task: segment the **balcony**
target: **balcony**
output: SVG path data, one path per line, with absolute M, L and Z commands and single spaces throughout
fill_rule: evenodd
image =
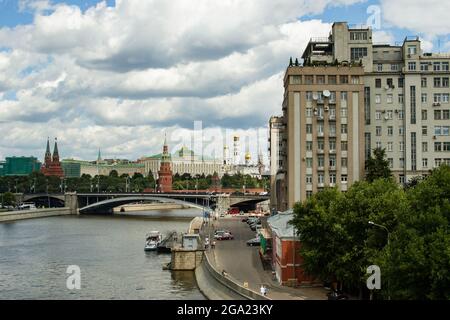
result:
M 336 150 L 334 149 L 330 149 L 329 152 L 329 154 L 336 154 Z
M 336 132 L 330 132 L 329 135 L 329 137 L 336 137 Z
M 318 188 L 324 188 L 325 186 L 323 182 L 322 183 L 318 183 L 317 187 L 318 185 Z
M 323 165 L 321 166 L 319 165 L 317 169 L 319 171 L 324 171 L 324 166 Z
M 318 149 L 317 152 L 319 154 L 324 154 L 324 149 Z
M 322 132 L 318 132 L 317 135 L 319 137 L 324 137 L 324 133 Z
M 330 113 L 329 118 L 330 121 L 335 121 L 336 120 L 336 116 L 335 115 L 331 115 Z

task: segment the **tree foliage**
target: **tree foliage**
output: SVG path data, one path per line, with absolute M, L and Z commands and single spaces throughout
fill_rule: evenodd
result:
M 321 279 L 341 282 L 348 291 L 355 292 L 362 292 L 367 278 L 366 269 L 371 264 L 379 265 L 381 269 L 382 289 L 376 293 L 379 298 L 408 299 L 450 299 L 450 167 L 442 166 L 431 173 L 426 179 L 420 180 L 412 187 L 404 190 L 391 179 L 379 179 L 355 183 L 346 193 L 341 193 L 335 189 L 327 189 L 314 195 L 310 199 L 295 205 L 293 222 L 302 243 L 301 252 L 304 259 L 304 267 L 307 272 Z M 369 220 L 386 227 L 389 232 L 378 226 L 369 224 Z
M 366 166 L 366 180 L 370 182 L 380 178 L 390 178 L 392 174 L 390 170 L 389 162 L 386 158 L 385 149 L 375 148 L 373 151 L 373 157 L 372 154 L 368 160 L 367 159 Z

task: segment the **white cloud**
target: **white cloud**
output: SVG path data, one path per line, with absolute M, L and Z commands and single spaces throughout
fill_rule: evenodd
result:
M 0 118 L 10 124 L 0 123 L 1 131 L 9 134 L 0 137 L 0 157 L 26 150 L 42 150 L 46 144 L 40 142 L 48 136 L 58 136 L 63 146 L 66 142 L 66 156 L 93 157 L 99 145 L 111 156 L 132 157 L 150 153 L 162 138 L 162 128 L 191 128 L 194 120 L 202 120 L 205 126 L 212 128 L 222 127 L 245 131 L 253 128 L 264 128 L 270 115 L 279 113 L 282 96 L 282 77 L 290 56 L 299 57 L 310 36 L 328 35 L 331 25 L 318 20 L 298 21 L 299 16 L 321 13 L 327 6 L 355 4 L 358 0 L 330 1 L 266 0 L 226 1 L 196 0 L 195 4 L 182 0 L 164 1 L 116 0 L 116 7 L 108 7 L 104 1 L 83 11 L 78 6 L 40 1 L 22 0 L 20 9 L 34 12 L 35 18 L 32 24 L 0 29 L 0 47 L 11 48 L 7 51 L 0 51 Z M 7 92 L 15 94 L 15 99 L 8 98 Z
M 425 2 L 420 0 L 382 0 L 380 1 L 382 8 L 383 18 L 389 23 L 396 27 L 407 29 L 429 36 L 429 37 L 448 34 L 450 29 L 450 19 L 448 19 L 448 12 L 450 12 L 450 1 L 433 0 L 429 0 Z

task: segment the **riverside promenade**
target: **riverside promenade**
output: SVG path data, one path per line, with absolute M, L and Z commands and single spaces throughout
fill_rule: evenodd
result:
M 56 216 L 68 215 L 72 214 L 71 208 L 67 207 L 61 208 L 50 208 L 31 210 L 9 211 L 4 212 L 0 212 L 0 222 L 10 222 L 20 220 L 36 218 L 40 218 Z
M 267 286 L 268 290 L 267 298 L 275 300 L 326 300 L 328 291 L 322 287 L 298 288 L 287 287 L 279 285 L 277 281 L 273 279 L 272 270 L 265 270 L 258 253 L 259 247 L 250 247 L 246 245 L 246 241 L 255 237 L 255 232 L 251 231 L 247 224 L 241 221 L 242 216 L 232 217 L 228 216 L 215 221 L 211 220 L 211 225 L 205 225 L 202 230 L 202 235 L 205 236 L 211 234 L 210 239 L 214 234 L 214 230 L 223 229 L 231 231 L 234 236 L 233 240 L 216 241 L 216 246 L 205 251 L 208 256 L 210 262 L 216 270 L 224 271 L 229 278 L 242 285 L 246 284 L 251 291 L 259 292 L 261 285 Z

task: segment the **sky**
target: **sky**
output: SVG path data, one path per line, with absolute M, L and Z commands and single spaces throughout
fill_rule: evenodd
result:
M 161 152 L 165 134 L 172 150 L 185 145 L 198 152 L 202 150 L 209 156 L 221 157 L 223 144 L 231 145 L 232 136 L 237 133 L 241 138 L 242 153 L 250 151 L 254 161 L 258 152 L 262 152 L 267 164 L 267 124 L 271 115 L 280 115 L 283 92 L 282 80 L 290 57 L 300 57 L 310 37 L 327 36 L 334 21 L 346 21 L 350 24 L 372 24 L 374 43 L 400 44 L 405 36 L 420 35 L 425 52 L 450 52 L 450 20 L 446 18 L 450 9 L 450 1 L 429 0 L 425 11 L 423 1 L 415 0 L 378 1 L 348 0 L 119 0 L 103 1 L 0 0 L 0 159 L 10 156 L 35 156 L 42 160 L 47 137 L 58 138 L 60 157 L 90 160 L 96 159 L 99 147 L 104 158 L 135 159 Z

